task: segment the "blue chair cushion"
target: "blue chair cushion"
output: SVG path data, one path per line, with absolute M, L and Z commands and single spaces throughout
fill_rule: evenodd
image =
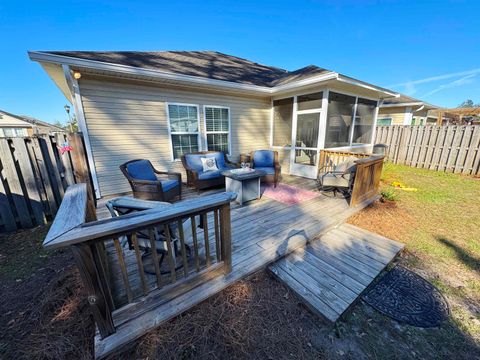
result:
M 198 174 L 198 178 L 201 180 L 207 180 L 217 178 L 222 176 L 221 173 L 222 170 L 216 170 L 218 171 L 214 171 L 200 172 Z
M 256 166 L 255 168 L 256 170 L 260 170 L 265 171 L 267 175 L 274 175 L 275 173 L 275 168 L 273 167 L 260 167 Z
M 253 162 L 254 168 L 263 167 L 274 167 L 274 152 L 269 150 L 259 150 L 254 152 L 253 157 Z
M 178 180 L 161 180 L 162 188 L 164 192 L 168 191 L 174 188 L 179 186 L 179 184 Z
M 141 160 L 127 164 L 127 170 L 130 176 L 135 179 L 142 180 L 156 181 L 157 178 L 151 165 L 148 160 Z
M 203 165 L 201 161 L 201 158 L 206 156 L 205 155 L 199 154 L 185 154 L 185 159 L 188 166 L 193 170 L 197 172 L 203 172 Z

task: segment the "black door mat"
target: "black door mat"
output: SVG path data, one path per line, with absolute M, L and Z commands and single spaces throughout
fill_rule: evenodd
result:
M 396 266 L 385 275 L 369 290 L 362 297 L 365 302 L 380 312 L 400 322 L 419 327 L 425 328 L 438 326 L 449 317 L 449 307 L 447 301 L 443 296 L 434 286 L 418 275 L 400 266 Z

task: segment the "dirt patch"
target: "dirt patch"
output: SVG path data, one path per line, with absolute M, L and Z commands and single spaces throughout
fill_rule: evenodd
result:
M 0 301 L 0 359 L 91 359 L 93 355 L 93 324 L 78 273 L 73 266 L 73 260 L 69 250 L 52 251 L 44 252 L 41 243 L 49 227 L 41 227 L 0 237 L 0 246 L 2 253 L 0 260 L 0 290 L 2 295 Z
M 348 223 L 355 225 L 389 238 L 396 239 L 401 238 L 411 227 L 415 227 L 416 220 L 408 211 L 402 208 L 394 201 L 380 201 L 380 199 L 348 219 Z
M 365 358 L 354 342 L 337 338 L 335 330 L 316 316 L 310 313 L 293 293 L 265 272 L 260 272 L 231 286 L 185 313 L 149 333 L 136 342 L 131 349 L 119 355 L 111 356 L 109 360 L 138 358 L 197 359 L 300 359 Z

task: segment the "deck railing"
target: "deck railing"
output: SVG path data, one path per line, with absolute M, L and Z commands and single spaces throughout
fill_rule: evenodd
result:
M 328 171 L 333 171 L 335 166 L 346 160 L 346 158 L 352 156 L 359 159 L 354 162 L 357 164 L 353 186 L 350 201 L 350 206 L 354 206 L 359 204 L 372 198 L 378 194 L 381 175 L 383 167 L 384 156 L 367 154 L 365 153 L 356 153 L 343 151 L 321 150 L 319 164 L 319 171 L 327 172 Z
M 72 251 L 86 290 L 88 298 L 100 336 L 104 338 L 114 333 L 115 329 L 112 313 L 127 307 L 124 306 L 163 288 L 172 289 L 197 276 L 205 276 L 205 273 L 220 268 L 227 273 L 232 269 L 231 243 L 230 203 L 236 196 L 232 193 L 223 193 L 180 202 L 167 207 L 160 207 L 100 221 L 96 221 L 95 208 L 84 184 L 75 184 L 68 188 L 54 222 L 44 242 L 44 247 L 52 249 L 69 246 Z M 151 276 L 145 273 L 144 256 L 147 252 L 150 256 Z M 166 271 L 162 271 L 159 264 L 159 256 L 166 257 Z M 164 244 L 165 248 L 164 252 L 157 252 L 158 243 Z M 179 248 L 176 252 L 173 243 L 179 244 Z M 199 223 L 204 229 L 198 230 Z M 181 265 L 175 266 L 177 259 Z

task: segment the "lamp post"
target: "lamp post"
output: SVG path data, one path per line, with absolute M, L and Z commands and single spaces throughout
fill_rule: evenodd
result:
M 69 105 L 65 105 L 64 108 L 68 116 L 69 120 L 70 132 L 74 133 L 73 132 L 72 121 L 70 114 L 70 107 Z

